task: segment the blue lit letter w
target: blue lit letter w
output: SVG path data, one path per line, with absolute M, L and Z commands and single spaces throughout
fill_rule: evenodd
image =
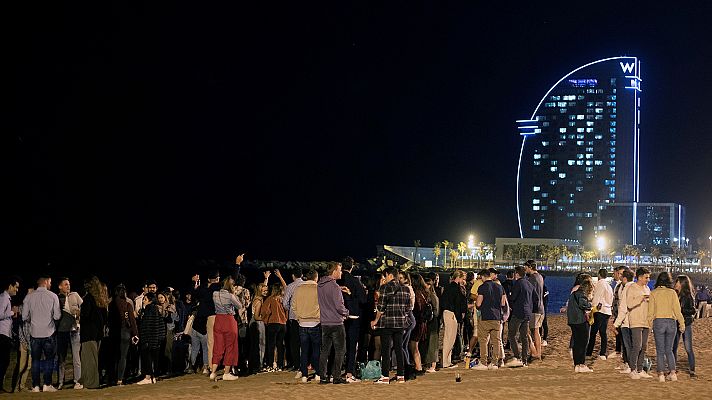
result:
M 620 65 L 624 73 L 632 73 L 634 69 L 635 65 L 634 63 L 626 63 L 620 62 Z

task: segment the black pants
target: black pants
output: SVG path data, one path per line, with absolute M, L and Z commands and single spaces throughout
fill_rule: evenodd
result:
M 356 353 L 361 331 L 360 322 L 360 318 L 350 318 L 345 321 L 346 341 L 347 342 L 346 349 L 346 372 L 354 375 L 355 371 Z
M 151 376 L 155 378 L 157 368 L 156 368 L 160 361 L 161 352 L 163 351 L 163 347 L 157 348 L 151 348 L 148 346 L 141 346 L 141 367 L 143 374 Z
M 588 345 L 586 353 L 587 356 L 591 356 L 593 352 L 596 337 L 596 333 L 600 333 L 601 341 L 599 355 L 605 356 L 607 352 L 607 331 L 608 323 L 610 316 L 599 312 L 594 314 L 594 323 L 591 327 L 590 336 Z
M 260 341 L 259 326 L 257 322 L 253 322 L 249 324 L 248 335 L 250 339 L 249 345 L 249 373 L 252 374 L 258 373 L 261 369 L 263 364 L 260 354 Z M 239 346 L 239 340 L 238 343 Z
M 6 372 L 9 366 L 10 356 L 11 348 L 12 350 L 11 340 L 9 337 L 0 334 L 0 388 L 4 389 L 4 380 Z
M 380 333 L 381 341 L 381 363 L 382 375 L 388 377 L 391 365 L 391 348 L 394 342 L 395 343 L 394 350 L 395 350 L 397 369 L 397 376 L 404 376 L 405 372 L 404 357 L 403 350 L 401 346 L 403 334 L 403 329 L 397 328 L 383 328 Z
M 333 345 L 334 353 L 332 365 L 332 377 L 335 379 L 341 377 L 341 368 L 346 350 L 346 337 L 344 325 L 322 325 L 322 337 L 320 355 L 319 365 L 322 380 L 327 374 L 329 355 Z
M 286 324 L 271 323 L 266 325 L 266 336 L 265 363 L 268 368 L 273 367 L 275 346 L 277 350 L 277 367 L 281 369 L 284 368 L 284 360 L 285 352 L 284 341 L 286 330 Z
M 292 368 L 299 368 L 301 359 L 300 354 L 300 335 L 299 324 L 297 320 L 288 320 L 287 330 L 289 353 L 289 363 Z
M 572 340 L 573 344 L 572 349 L 573 353 L 574 365 L 581 365 L 585 364 L 585 360 L 586 348 L 589 338 L 589 324 L 586 322 L 579 324 L 573 324 L 569 325 L 572 331 Z

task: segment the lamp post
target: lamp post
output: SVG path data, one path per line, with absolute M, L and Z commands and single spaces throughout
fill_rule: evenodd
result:
M 708 254 L 710 258 L 711 262 L 710 263 L 712 267 L 712 236 L 711 234 L 708 238 L 710 245 L 710 252 Z
M 599 255 L 600 267 L 602 267 L 603 261 L 603 259 L 602 254 L 606 247 L 606 241 L 604 237 L 598 237 L 597 240 L 597 247 L 599 251 Z
M 467 244 L 468 248 L 470 251 L 470 268 L 472 268 L 473 261 L 474 255 L 474 242 L 475 238 L 474 235 L 470 234 L 468 238 L 468 242 Z

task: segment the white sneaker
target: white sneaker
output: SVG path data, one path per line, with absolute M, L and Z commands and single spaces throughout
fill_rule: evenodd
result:
M 639 374 L 641 378 L 652 378 L 654 377 L 647 372 L 645 371 L 641 371 L 637 374 Z
M 631 379 L 636 380 L 642 379 L 641 378 L 640 374 L 636 371 L 632 371 L 630 374 Z
M 202 374 L 205 375 L 209 375 L 210 373 L 210 371 L 208 367 L 203 367 Z
M 304 384 L 308 383 L 308 378 L 306 377 L 301 377 L 301 383 L 306 383 Z
M 580 370 L 580 366 L 578 365 L 576 365 L 574 371 L 575 373 L 579 373 L 581 372 Z
M 543 340 L 542 342 L 542 346 L 544 347 L 548 346 L 548 344 L 546 340 Z
M 228 372 L 223 374 L 222 379 L 224 381 L 234 381 L 239 379 L 239 377 Z
M 74 386 L 74 390 L 80 390 L 84 388 L 82 384 L 77 382 Z
M 56 388 L 50 385 L 43 385 L 42 392 L 56 392 L 57 390 Z
M 302 378 L 302 373 L 301 371 L 297 371 L 297 372 L 294 377 L 294 379 L 298 379 Z
M 475 366 L 470 369 L 475 370 L 481 371 L 488 370 L 488 366 L 484 364 L 479 364 Z
M 579 367 L 579 372 L 584 373 L 590 373 L 594 372 L 593 369 L 592 369 L 585 365 L 583 365 Z
M 619 357 L 619 354 L 615 352 L 608 354 L 607 358 L 615 358 Z
M 31 391 L 31 392 L 36 393 L 42 392 L 41 391 L 39 386 L 34 386 Z
M 514 367 L 519 367 L 523 366 L 523 365 L 522 361 L 517 358 L 512 358 L 512 359 L 505 363 L 505 367 L 511 368 Z
M 569 351 L 570 358 L 573 359 L 573 351 L 571 348 Z
M 608 358 L 604 355 L 599 355 L 599 360 L 605 360 Z
M 674 382 L 678 380 L 678 378 L 676 374 L 676 372 L 671 372 L 669 375 L 670 380 Z
M 499 368 L 498 365 L 494 364 L 490 364 L 487 368 L 489 370 L 497 370 Z
M 361 380 L 354 377 L 354 376 L 350 376 L 346 378 L 346 381 L 349 383 L 357 383 L 361 382 Z
M 209 379 L 212 381 L 217 381 L 217 374 L 215 372 L 211 372 L 209 376 Z
M 631 369 L 629 367 L 625 367 L 625 368 L 620 370 L 619 373 L 624 374 L 629 374 L 631 373 Z
M 138 385 L 140 385 L 153 384 L 154 382 L 152 378 L 145 377 L 144 379 L 136 383 Z
M 390 379 L 388 377 L 382 376 L 381 378 L 375 381 L 374 380 L 374 384 L 388 384 L 390 383 Z
M 319 383 L 321 379 L 319 375 L 315 375 L 314 380 L 317 383 Z
M 665 381 L 665 376 L 664 374 L 660 374 L 658 377 L 658 381 L 662 383 L 666 382 Z

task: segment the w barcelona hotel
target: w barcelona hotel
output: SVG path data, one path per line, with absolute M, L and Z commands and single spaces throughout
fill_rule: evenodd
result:
M 639 181 L 641 174 L 640 164 L 641 124 L 640 112 L 642 92 L 641 63 L 637 57 L 622 56 L 602 59 L 580 66 L 559 79 L 539 101 L 528 118 L 516 121 L 521 143 L 517 179 L 517 207 L 520 238 L 546 238 L 568 240 L 589 244 L 604 236 L 611 245 L 671 246 L 684 240 L 684 208 L 677 203 L 654 202 L 641 202 Z

